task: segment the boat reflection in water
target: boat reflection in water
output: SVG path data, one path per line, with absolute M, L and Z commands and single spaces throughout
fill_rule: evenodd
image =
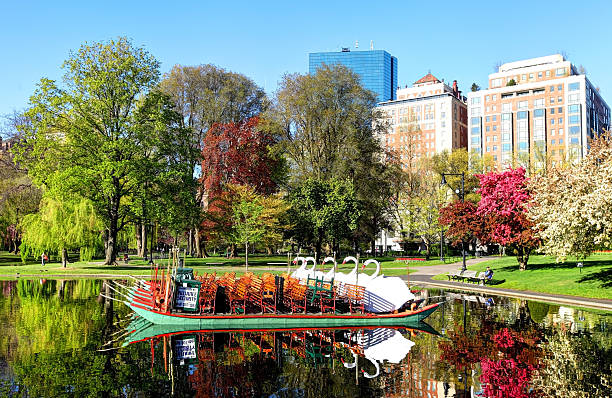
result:
M 186 377 L 189 391 L 197 396 L 251 396 L 254 391 L 248 386 L 249 380 L 262 383 L 271 381 L 270 376 L 276 380 L 278 391 L 299 389 L 298 385 L 304 385 L 303 375 L 319 371 L 336 374 L 337 378 L 343 378 L 339 383 L 363 389 L 359 384 L 372 383 L 381 373 L 381 367 L 401 363 L 415 344 L 411 339 L 422 333 L 433 335 L 439 334 L 430 326 L 422 321 L 412 328 L 351 328 L 305 329 L 239 330 L 183 330 L 178 326 L 153 324 L 141 318 L 135 318 L 128 327 L 122 345 L 149 344 L 151 356 L 151 374 L 155 367 L 162 366 L 172 382 Z M 297 366 L 297 377 L 301 382 L 291 383 L 286 369 Z M 265 370 L 264 380 L 259 380 L 256 374 Z

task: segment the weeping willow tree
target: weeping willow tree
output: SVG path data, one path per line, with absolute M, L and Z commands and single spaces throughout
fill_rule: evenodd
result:
M 40 211 L 26 216 L 21 223 L 23 238 L 20 248 L 23 262 L 30 255 L 38 257 L 44 252 L 61 254 L 62 266 L 66 267 L 68 260 L 67 250 L 79 249 L 81 261 L 89 261 L 98 250 L 102 250 L 103 245 L 101 232 L 104 228 L 102 222 L 96 215 L 92 202 L 83 198 L 72 200 L 61 200 L 49 195 L 44 197 L 41 203 Z

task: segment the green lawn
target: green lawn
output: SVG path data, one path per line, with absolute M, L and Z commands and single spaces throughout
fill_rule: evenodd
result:
M 612 253 L 593 254 L 593 255 L 582 261 L 584 265 L 582 272 L 577 266 L 577 261 L 569 259 L 566 263 L 556 264 L 553 257 L 540 255 L 530 256 L 526 271 L 519 271 L 518 264 L 515 257 L 502 257 L 477 264 L 469 267 L 469 270 L 484 271 L 488 265 L 494 272 L 494 287 L 522 290 L 527 290 L 546 293 L 571 295 L 584 297 L 612 299 Z M 433 279 L 440 280 L 447 280 L 446 275 L 438 275 Z
M 0 252 L 0 275 L 4 278 L 11 278 L 29 275 L 39 276 L 52 275 L 80 276 L 87 275 L 147 275 L 151 272 L 148 263 L 142 260 L 131 257 L 127 265 L 120 259 L 117 266 L 103 266 L 101 260 L 82 262 L 72 259 L 67 268 L 62 268 L 60 263 L 52 262 L 42 267 L 39 260 L 29 259 L 26 264 L 22 264 L 20 257 L 6 252 Z M 239 274 L 244 272 L 244 257 L 228 259 L 221 256 L 204 258 L 193 258 L 188 256 L 185 260 L 186 266 L 194 268 L 198 273 L 213 272 L 221 273 L 231 271 Z M 390 276 L 400 276 L 415 271 L 415 267 L 429 266 L 444 263 L 438 259 L 431 259 L 427 261 L 412 261 L 407 264 L 403 261 L 395 261 L 395 257 L 377 257 L 381 264 L 381 272 Z M 255 255 L 249 257 L 249 270 L 256 273 L 271 272 L 279 274 L 287 271 L 287 256 L 275 256 Z M 346 273 L 350 272 L 354 267 L 353 263 L 338 264 L 338 271 Z M 155 260 L 161 266 L 166 267 L 168 263 L 167 259 Z M 370 275 L 374 269 L 371 264 L 365 271 Z M 327 264 L 325 270 L 318 266 L 319 270 L 328 271 L 331 265 Z M 296 266 L 291 264 L 290 271 L 296 270 Z M 456 258 L 449 258 L 447 262 L 456 260 Z M 368 257 L 362 257 L 361 262 Z

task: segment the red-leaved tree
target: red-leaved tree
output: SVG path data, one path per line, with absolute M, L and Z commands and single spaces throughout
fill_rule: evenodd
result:
M 210 241 L 218 238 L 220 232 L 228 227 L 227 213 L 232 197 L 227 191 L 228 184 L 251 186 L 257 193 L 268 195 L 277 190 L 277 184 L 273 177 L 280 163 L 279 158 L 273 155 L 270 149 L 275 143 L 274 136 L 260 127 L 260 118 L 253 117 L 237 123 L 214 124 L 207 133 L 203 143 L 202 158 L 202 186 L 204 193 L 205 216 L 202 225 L 205 239 Z
M 462 242 L 467 243 L 473 242 L 477 239 L 486 242 L 489 234 L 487 232 L 488 227 L 487 218 L 477 215 L 477 205 L 469 201 L 455 201 L 440 209 L 439 222 L 443 225 L 449 227 L 445 235 L 450 238 L 453 245 L 457 245 Z
M 249 185 L 259 194 L 270 194 L 276 190 L 277 184 L 272 178 L 279 162 L 278 158 L 272 155 L 270 148 L 275 142 L 274 136 L 268 132 L 259 128 L 259 117 L 253 117 L 238 123 L 214 124 L 208 132 L 203 142 L 202 161 L 202 185 L 209 198 L 219 195 L 227 184 Z
M 487 233 L 488 241 L 502 245 L 513 249 L 517 257 L 520 270 L 525 270 L 531 251 L 541 244 L 534 232 L 532 222 L 526 218 L 526 207 L 530 200 L 530 194 L 527 187 L 527 180 L 524 168 L 517 168 L 498 173 L 492 172 L 477 176 L 480 181 L 480 187 L 478 191 L 481 195 L 481 199 L 478 205 L 477 215 L 490 220 L 490 227 Z

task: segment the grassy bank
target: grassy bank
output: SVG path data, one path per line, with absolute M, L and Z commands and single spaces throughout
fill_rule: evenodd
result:
M 124 276 L 129 274 L 134 275 L 149 275 L 150 267 L 148 263 L 140 258 L 131 257 L 127 263 L 120 259 L 115 267 L 102 265 L 102 260 L 96 260 L 89 262 L 71 261 L 65 269 L 59 262 L 50 262 L 43 267 L 39 261 L 30 260 L 23 264 L 19 256 L 5 252 L 0 252 L 0 277 L 5 278 L 26 277 L 69 276 Z M 185 266 L 194 268 L 198 273 L 211 272 L 223 273 L 228 272 L 235 272 L 239 274 L 244 272 L 244 257 L 228 258 L 217 256 L 218 257 L 198 258 L 186 257 Z M 429 266 L 444 263 L 438 259 L 433 259 L 426 261 L 412 261 L 407 264 L 405 261 L 395 261 L 395 257 L 378 257 L 377 260 L 381 262 L 381 272 L 389 276 L 396 276 L 405 275 L 409 272 L 414 272 L 416 267 Z M 249 270 L 256 273 L 270 272 L 278 274 L 288 271 L 287 256 L 276 256 L 254 255 L 249 257 Z M 338 263 L 338 271 L 346 273 L 350 272 L 354 266 L 353 262 L 342 265 Z M 160 259 L 155 262 L 160 266 L 167 267 L 168 259 Z M 370 274 L 375 270 L 371 264 L 365 271 Z M 328 271 L 331 265 L 327 264 L 325 269 L 317 268 L 322 271 Z M 289 269 L 292 271 L 296 269 L 295 265 L 291 264 Z
M 593 255 L 584 260 L 580 260 L 584 266 L 581 271 L 577 266 L 577 261 L 569 259 L 566 263 L 557 264 L 552 257 L 539 255 L 531 256 L 525 271 L 520 271 L 515 257 L 501 257 L 497 259 L 487 261 L 467 267 L 471 270 L 484 271 L 488 265 L 494 271 L 493 286 L 501 288 L 532 291 L 555 294 L 562 294 L 585 297 L 612 299 L 612 253 L 602 253 Z M 438 275 L 433 279 L 440 280 L 447 280 L 446 275 Z

